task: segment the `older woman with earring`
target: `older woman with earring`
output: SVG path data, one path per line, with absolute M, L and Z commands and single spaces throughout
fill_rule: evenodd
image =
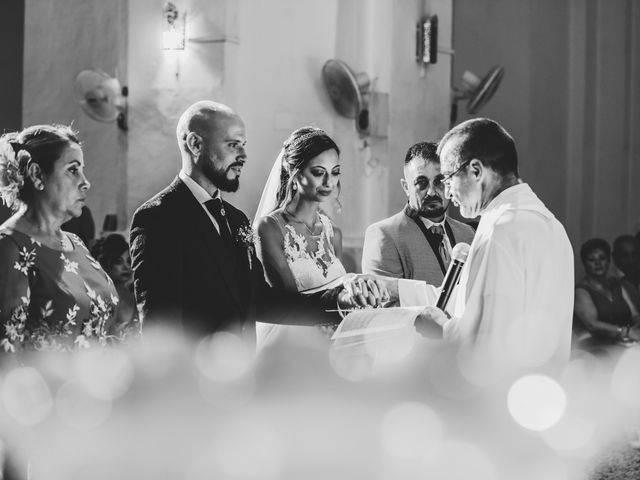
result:
M 12 208 L 16 213 L 0 226 L 0 351 L 19 352 L 26 350 L 68 350 L 88 347 L 93 344 L 104 345 L 117 329 L 114 323 L 114 314 L 118 299 L 115 287 L 101 266 L 92 256 L 78 237 L 62 230 L 61 225 L 70 218 L 80 216 L 90 184 L 84 173 L 83 152 L 75 132 L 68 127 L 55 125 L 38 125 L 0 137 L 0 195 L 5 204 Z

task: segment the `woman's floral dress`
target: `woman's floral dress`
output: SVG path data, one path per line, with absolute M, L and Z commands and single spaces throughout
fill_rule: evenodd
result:
M 68 234 L 73 244 L 73 250 L 65 251 L 49 248 L 21 232 L 4 228 L 0 230 L 0 352 L 20 352 L 24 350 L 51 350 L 62 351 L 88 347 L 94 344 L 105 345 L 112 340 L 123 340 L 122 326 L 114 325 L 114 314 L 118 300 L 116 290 L 110 278 L 76 235 Z M 129 331 L 139 331 L 139 324 L 132 324 Z

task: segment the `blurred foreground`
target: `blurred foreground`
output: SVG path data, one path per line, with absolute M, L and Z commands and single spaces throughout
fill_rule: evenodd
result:
M 640 422 L 640 349 L 623 349 L 604 359 L 577 352 L 559 381 L 540 375 L 528 375 L 506 385 L 494 383 L 490 366 L 470 365 L 436 341 L 428 341 L 414 334 L 400 335 L 373 350 L 328 349 L 327 340 L 314 328 L 299 328 L 263 350 L 258 357 L 231 334 L 219 334 L 194 346 L 166 331 L 146 332 L 144 341 L 122 350 L 92 350 L 70 355 L 44 354 L 26 360 L 22 366 L 5 366 L 1 374 L 0 430 L 5 455 L 23 476 L 38 480 L 167 479 L 378 479 L 571 480 L 588 478 L 603 455 L 613 447 L 627 441 Z

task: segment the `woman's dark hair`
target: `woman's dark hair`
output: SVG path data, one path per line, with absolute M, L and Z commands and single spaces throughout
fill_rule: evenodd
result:
M 608 260 L 610 259 L 611 253 L 611 249 L 607 241 L 601 238 L 592 238 L 583 243 L 580 250 L 580 255 L 583 265 L 586 261 L 587 256 L 596 250 L 602 250 L 605 254 Z
M 322 130 L 318 128 L 309 126 L 305 126 L 294 131 L 284 143 L 282 155 L 282 162 L 280 178 L 280 184 L 277 194 L 277 203 L 279 207 L 286 205 L 292 200 L 294 193 L 293 183 L 296 175 L 306 166 L 307 162 L 326 151 L 332 149 L 339 155 L 340 151 L 335 142 Z
M 15 201 L 10 206 L 15 210 L 22 204 L 32 200 L 35 189 L 27 174 L 28 166 L 32 163 L 37 163 L 43 173 L 50 174 L 53 170 L 55 161 L 61 157 L 66 148 L 73 144 L 81 145 L 76 133 L 70 126 L 52 124 L 54 125 L 37 125 L 26 128 L 20 132 L 14 132 L 3 135 L 2 139 L 8 142 L 12 148 L 16 159 L 0 156 L 0 163 L 6 173 L 13 171 L 12 175 L 7 174 L 0 176 L 0 187 L 11 188 L 16 191 Z M 13 162 L 15 169 L 7 168 L 9 162 Z
M 124 252 L 129 250 L 129 245 L 123 236 L 119 234 L 111 234 L 103 238 L 98 239 L 92 248 L 91 253 L 96 260 L 100 263 L 103 269 L 107 270 L 111 268 L 117 258 L 121 256 Z

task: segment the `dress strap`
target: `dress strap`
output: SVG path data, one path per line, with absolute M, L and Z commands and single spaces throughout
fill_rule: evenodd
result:
M 332 239 L 334 235 L 333 226 L 330 219 L 324 214 L 319 211 L 318 210 L 318 215 L 323 227 L 323 231 L 326 232 L 326 236 L 328 240 Z

